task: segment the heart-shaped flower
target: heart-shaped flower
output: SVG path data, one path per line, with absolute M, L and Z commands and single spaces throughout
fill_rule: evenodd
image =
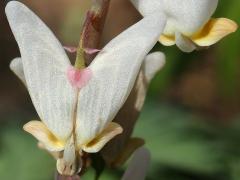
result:
M 157 15 L 149 16 L 145 18 L 125 31 L 108 43 L 87 68 L 80 71 L 70 68 L 71 64 L 62 46 L 49 29 L 34 13 L 21 3 L 16 1 L 12 1 L 7 4 L 6 11 L 7 17 L 11 28 L 19 46 L 21 54 L 21 58 L 15 58 L 11 64 L 11 68 L 20 78 L 25 83 L 37 112 L 42 121 L 31 121 L 24 126 L 24 130 L 36 137 L 44 148 L 51 152 L 57 153 L 57 168 L 60 174 L 69 175 L 78 173 L 81 168 L 81 157 L 86 153 L 95 153 L 101 150 L 104 145 L 110 140 L 123 131 L 122 127 L 118 124 L 112 121 L 119 110 L 125 102 L 134 84 L 144 59 L 148 52 L 153 48 L 164 28 L 165 21 L 153 20 Z

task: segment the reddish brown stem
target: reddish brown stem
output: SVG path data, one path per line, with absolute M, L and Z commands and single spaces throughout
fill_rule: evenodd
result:
M 110 1 L 111 0 L 98 0 L 91 10 L 88 11 L 86 17 L 81 36 L 81 42 L 80 46 L 84 49 L 85 48 L 95 49 L 99 49 L 100 41 L 105 22 L 109 7 Z M 84 56 L 85 62 L 87 66 L 91 63 L 94 58 L 95 58 L 96 54 L 88 54 L 84 52 Z

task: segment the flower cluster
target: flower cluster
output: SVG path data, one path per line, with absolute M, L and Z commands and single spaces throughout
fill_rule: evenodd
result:
M 72 66 L 63 47 L 50 30 L 34 13 L 21 3 L 16 1 L 9 2 L 6 8 L 6 13 L 9 23 L 20 49 L 21 57 L 13 60 L 9 66 L 27 87 L 33 103 L 41 121 L 31 121 L 24 126 L 24 130 L 36 137 L 39 142 L 39 146 L 53 154 L 57 161 L 57 169 L 60 174 L 67 175 L 78 174 L 85 165 L 85 154 L 99 152 L 111 140 L 116 136 L 125 132 L 125 127 L 119 122 L 113 120 L 128 98 L 133 89 L 141 85 L 146 87 L 135 103 L 140 112 L 146 93 L 147 86 L 156 73 L 163 67 L 165 60 L 163 53 L 157 52 L 147 55 L 158 41 L 167 46 L 176 44 L 182 51 L 190 52 L 201 47 L 209 46 L 215 43 L 225 36 L 235 31 L 238 26 L 232 21 L 224 18 L 210 19 L 218 4 L 218 0 L 130 0 L 143 16 L 142 20 L 130 27 L 112 40 L 101 50 L 88 67 Z

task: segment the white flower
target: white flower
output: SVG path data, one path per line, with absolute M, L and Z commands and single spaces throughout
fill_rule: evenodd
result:
M 152 48 L 157 41 L 165 26 L 165 21 L 153 20 L 156 15 L 147 17 L 125 31 L 115 38 L 107 45 L 103 49 L 93 61 L 88 68 L 83 71 L 74 70 L 62 46 L 49 29 L 35 14 L 24 5 L 16 1 L 12 1 L 7 4 L 6 11 L 7 17 L 11 28 L 20 48 L 21 58 L 16 58 L 11 64 L 12 69 L 26 85 L 30 94 L 32 101 L 41 120 L 42 121 L 31 121 L 24 126 L 24 130 L 30 133 L 37 138 L 44 148 L 51 152 L 60 152 L 57 157 L 57 168 L 60 174 L 71 175 L 78 172 L 81 167 L 81 157 L 85 152 L 90 153 L 98 152 L 111 139 L 122 132 L 122 128 L 116 123 L 111 122 L 119 110 L 126 100 L 133 86 L 145 56 Z
M 141 13 L 145 17 L 152 14 L 162 12 L 166 15 L 167 21 L 166 26 L 163 33 L 160 37 L 159 41 L 164 45 L 169 46 L 176 44 L 181 50 L 186 52 L 190 52 L 197 48 L 209 46 L 214 44 L 224 37 L 231 33 L 236 31 L 237 27 L 237 24 L 231 20 L 225 18 L 211 19 L 210 18 L 215 11 L 219 0 L 131 0 L 134 5 Z

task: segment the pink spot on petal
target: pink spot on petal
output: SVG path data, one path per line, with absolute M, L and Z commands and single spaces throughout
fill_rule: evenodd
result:
M 92 76 L 92 71 L 88 68 L 84 68 L 86 69 L 79 70 L 73 67 L 70 67 L 67 72 L 68 79 L 71 84 L 74 88 L 76 88 L 80 89 L 87 85 L 87 84 L 91 78 Z
M 77 48 L 75 47 L 68 46 L 64 46 L 64 48 L 67 52 L 72 53 L 73 53 L 77 52 Z
M 102 50 L 98 49 L 86 48 L 84 49 L 85 53 L 86 53 L 90 55 L 100 52 Z

